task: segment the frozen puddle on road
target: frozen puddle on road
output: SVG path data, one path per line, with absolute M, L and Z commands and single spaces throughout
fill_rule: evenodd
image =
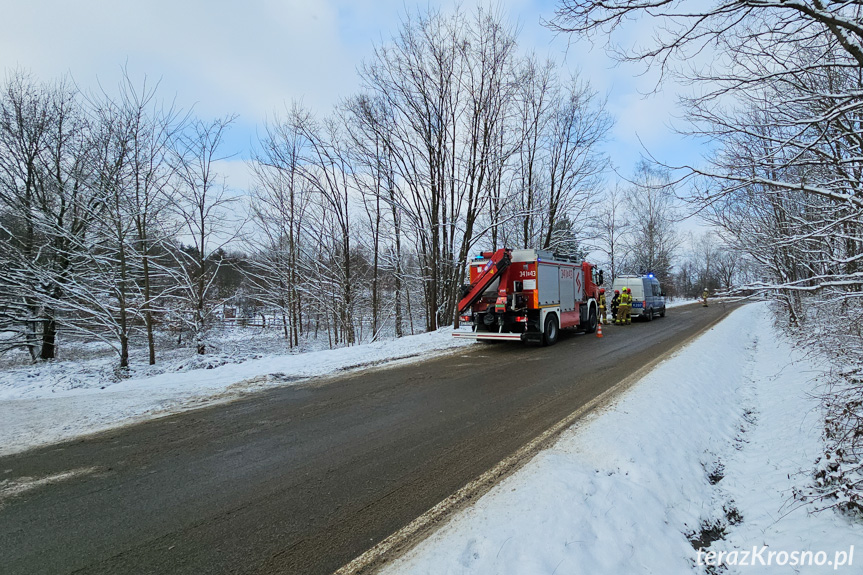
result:
M 98 469 L 97 467 L 85 467 L 67 471 L 60 473 L 39 478 L 29 477 L 22 477 L 12 480 L 4 480 L 0 481 L 0 510 L 4 507 L 7 501 L 39 488 L 58 483 L 79 477 L 96 473 Z

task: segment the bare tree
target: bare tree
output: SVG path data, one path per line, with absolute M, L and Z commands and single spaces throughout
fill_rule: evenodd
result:
M 372 323 L 372 341 L 378 337 L 381 311 L 381 267 L 386 213 L 384 209 L 390 198 L 395 177 L 393 172 L 391 158 L 387 151 L 384 141 L 376 127 L 381 121 L 369 100 L 361 96 L 346 103 L 343 118 L 351 138 L 352 161 L 355 165 L 357 185 L 362 196 L 362 205 L 366 216 L 372 255 L 371 309 Z M 396 309 L 396 333 L 401 336 L 401 323 L 400 310 Z M 396 299 L 401 298 L 397 290 Z M 401 303 L 396 301 L 396 308 Z
M 594 243 L 592 247 L 605 255 L 604 265 L 608 266 L 608 270 L 612 281 L 628 267 L 627 252 L 624 248 L 624 241 L 629 231 L 630 222 L 627 217 L 627 209 L 623 202 L 624 192 L 617 183 L 606 194 L 594 208 L 591 220 L 594 227 L 592 234 Z
M 740 254 L 726 247 L 719 251 L 717 255 L 716 262 L 717 273 L 721 283 L 721 288 L 726 292 L 730 292 L 734 289 L 739 271 L 743 266 L 741 261 Z
M 118 341 L 119 368 L 124 370 L 129 364 L 129 345 L 134 309 L 133 247 L 134 224 L 127 187 L 130 158 L 131 127 L 130 118 L 121 104 L 102 94 L 101 102 L 90 102 L 93 109 L 93 187 L 103 206 L 94 216 L 96 223 L 92 247 L 81 251 L 87 256 L 86 281 L 77 281 L 74 298 L 89 319 L 93 319 L 113 334 Z
M 574 235 L 584 235 L 584 230 L 587 225 L 587 212 L 598 192 L 602 174 L 607 170 L 608 157 L 598 149 L 612 127 L 613 122 L 605 110 L 604 102 L 598 101 L 589 84 L 574 78 L 555 107 L 549 124 L 548 161 L 548 203 L 544 220 L 545 236 L 541 244 L 544 249 L 554 249 L 563 238 L 556 238 L 554 233 L 558 228 L 559 220 L 564 217 L 579 228 L 571 230 Z
M 463 262 L 478 236 L 477 222 L 488 203 L 488 182 L 494 179 L 493 165 L 501 155 L 500 133 L 515 92 L 510 67 L 514 59 L 515 36 L 513 30 L 504 25 L 500 14 L 478 9 L 469 20 L 459 13 L 447 17 L 437 12 L 407 17 L 393 43 L 378 48 L 372 61 L 363 66 L 361 74 L 366 90 L 382 102 L 393 118 L 389 131 L 382 133 L 401 186 L 406 190 L 402 223 L 408 224 L 416 241 L 423 277 L 427 329 L 435 329 L 455 317 L 455 301 L 465 273 Z
M 173 105 L 164 103 L 157 98 L 158 83 L 150 89 L 145 80 L 138 89 L 125 71 L 120 94 L 121 104 L 127 116 L 129 136 L 128 148 L 129 205 L 135 229 L 135 253 L 140 265 L 141 310 L 146 330 L 149 365 L 156 364 L 155 325 L 156 301 L 159 297 L 158 286 L 172 280 L 170 270 L 160 260 L 157 254 L 164 253 L 165 247 L 175 231 L 175 226 L 164 221 L 171 204 L 171 183 L 175 173 L 175 162 L 171 162 L 176 140 L 189 118 Z
M 253 191 L 252 214 L 255 230 L 248 238 L 255 256 L 248 275 L 254 294 L 266 305 L 278 311 L 282 317 L 284 335 L 290 346 L 297 346 L 302 332 L 302 302 L 300 285 L 304 283 L 301 268 L 303 243 L 308 237 L 305 222 L 310 196 L 302 180 L 300 164 L 306 143 L 294 118 L 302 113 L 296 104 L 286 120 L 277 119 L 266 127 L 266 134 L 262 141 L 262 152 L 256 154 L 250 164 L 256 176 L 258 187 Z
M 183 284 L 185 308 L 191 314 L 190 318 L 183 318 L 192 328 L 195 345 L 198 354 L 204 354 L 207 348 L 206 336 L 215 306 L 212 300 L 212 287 L 222 260 L 211 257 L 237 236 L 238 229 L 227 212 L 227 208 L 235 199 L 229 193 L 224 179 L 216 170 L 218 161 L 228 159 L 220 151 L 226 131 L 235 120 L 235 116 L 228 116 L 209 122 L 195 120 L 180 134 L 176 160 L 176 168 L 178 186 L 172 198 L 175 213 L 182 223 L 184 237 L 189 243 L 189 248 L 174 250 L 183 270 Z
M 167 187 L 172 171 L 168 163 L 175 130 L 175 113 L 169 109 L 166 115 L 157 107 L 149 109 L 156 93 L 144 84 L 139 92 L 126 72 L 116 97 L 103 92 L 87 97 L 87 103 L 91 118 L 90 126 L 92 172 L 91 185 L 94 196 L 99 198 L 98 211 L 92 214 L 93 222 L 91 236 L 85 245 L 76 246 L 86 264 L 75 275 L 75 283 L 67 303 L 67 316 L 77 318 L 70 327 L 91 337 L 104 340 L 118 352 L 120 369 L 128 368 L 131 337 L 139 320 L 143 320 L 146 328 L 150 364 L 155 363 L 153 276 L 174 275 L 155 258 L 154 248 L 164 252 L 167 234 L 173 231 L 162 220 L 168 204 Z M 110 334 L 113 341 L 104 339 L 103 334 Z
M 666 283 L 670 278 L 673 256 L 680 243 L 676 229 L 675 190 L 668 171 L 644 161 L 637 165 L 634 177 L 625 194 L 625 203 L 630 221 L 626 247 L 629 257 L 629 268 L 632 273 L 653 273 L 661 282 Z
M 723 247 L 719 239 L 715 233 L 711 232 L 705 232 L 694 239 L 692 247 L 701 290 L 706 289 L 712 292 L 716 291 L 720 287 L 719 270 L 719 257 Z
M 365 177 L 361 177 L 360 182 L 364 196 L 373 198 L 374 210 L 370 212 L 368 199 L 364 202 L 372 228 L 379 231 L 382 218 L 386 218 L 385 229 L 392 229 L 386 235 L 391 244 L 389 249 L 381 249 L 377 244 L 381 237 L 375 232 L 375 261 L 382 254 L 385 270 L 391 272 L 394 284 L 393 301 L 394 330 L 397 337 L 403 336 L 403 313 L 402 309 L 404 276 L 403 267 L 403 232 L 402 215 L 406 205 L 404 192 L 399 183 L 390 137 L 395 131 L 393 113 L 382 98 L 372 99 L 362 94 L 346 102 L 346 110 L 349 115 L 347 122 L 357 154 L 358 169 L 365 170 Z M 375 263 L 375 275 L 378 268 Z
M 333 116 L 319 123 L 307 112 L 295 117 L 297 131 L 308 143 L 300 168 L 300 172 L 305 183 L 315 194 L 316 206 L 315 215 L 320 240 L 319 245 L 327 258 L 315 257 L 309 259 L 318 275 L 335 288 L 329 291 L 330 301 L 328 306 L 332 311 L 336 343 L 343 342 L 351 345 L 356 343 L 354 317 L 355 293 L 356 289 L 353 264 L 354 232 L 352 221 L 352 192 L 356 191 L 357 186 L 346 145 L 346 138 L 341 121 Z
M 37 189 L 42 162 L 47 153 L 48 133 L 51 127 L 51 100 L 49 86 L 37 86 L 33 79 L 19 71 L 7 77 L 0 106 L 0 147 L 0 203 L 3 207 L 2 231 L 6 248 L 0 252 L 4 272 L 0 281 L 3 303 L 1 314 L 3 331 L 16 336 L 4 339 L 4 347 L 26 346 L 34 360 L 38 357 L 39 303 L 36 290 L 39 262 L 39 245 L 43 240 L 39 231 L 40 223 L 37 213 Z
M 520 65 L 516 82 L 520 89 L 517 95 L 519 133 L 516 174 L 517 198 L 517 207 L 521 221 L 521 234 L 519 244 L 514 244 L 524 248 L 535 247 L 542 228 L 540 224 L 542 210 L 540 189 L 543 185 L 542 176 L 542 153 L 553 106 L 558 98 L 556 80 L 553 70 L 554 64 L 549 60 L 542 66 L 531 56 Z
M 19 341 L 29 347 L 33 358 L 50 359 L 55 358 L 60 317 L 59 307 L 68 295 L 67 288 L 72 282 L 80 247 L 84 245 L 94 216 L 103 207 L 102 198 L 92 192 L 89 125 L 78 94 L 66 79 L 52 85 L 37 83 L 23 73 L 16 73 L 7 80 L 2 102 L 0 169 L 0 201 L 11 218 L 3 232 L 10 241 L 3 266 L 10 272 L 3 284 L 5 305 L 3 316 L 23 329 Z

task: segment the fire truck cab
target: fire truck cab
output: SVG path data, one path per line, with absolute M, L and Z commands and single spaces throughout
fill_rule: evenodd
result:
M 597 328 L 599 287 L 602 273 L 592 264 L 557 255 L 549 251 L 529 249 L 517 250 L 500 249 L 495 252 L 484 252 L 469 263 L 470 284 L 464 287 L 459 307 L 460 321 L 472 326 L 472 332 L 456 331 L 453 336 L 482 340 L 536 341 L 548 345 L 555 344 L 561 329 L 580 329 L 592 334 Z

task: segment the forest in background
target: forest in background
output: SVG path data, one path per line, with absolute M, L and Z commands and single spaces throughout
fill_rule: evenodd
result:
M 254 176 L 252 189 L 234 189 L 218 169 L 226 157 L 223 140 L 237 117 L 203 119 L 178 108 L 153 85 L 128 76 L 114 91 L 81 92 L 70 77 L 44 81 L 20 70 L 6 73 L 0 100 L 0 352 L 25 350 L 34 361 L 56 358 L 62 338 L 101 342 L 115 351 L 120 369 L 128 367 L 132 348 L 146 346 L 149 364 L 157 363 L 159 345 L 190 346 L 203 355 L 224 326 L 251 325 L 280 331 L 288 350 L 309 338 L 325 338 L 330 348 L 457 323 L 455 305 L 465 277 L 465 261 L 479 251 L 501 247 L 550 249 L 565 255 L 596 258 L 609 279 L 621 273 L 656 273 L 670 294 L 693 296 L 704 288 L 724 290 L 755 274 L 711 232 L 685 245 L 675 226 L 683 214 L 669 170 L 644 161 L 634 168 L 632 178 L 608 185 L 613 173 L 602 149 L 614 121 L 587 78 L 565 75 L 553 61 L 541 60 L 518 45 L 515 28 L 502 13 L 479 8 L 469 13 L 418 12 L 406 17 L 397 33 L 359 69 L 362 89 L 323 118 L 294 102 L 263 126 L 261 139 L 247 163 Z

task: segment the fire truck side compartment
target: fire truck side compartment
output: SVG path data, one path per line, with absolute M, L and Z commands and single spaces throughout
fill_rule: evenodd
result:
M 555 265 L 549 265 L 540 263 L 538 266 L 538 291 L 539 289 L 538 300 L 540 306 L 553 305 L 558 305 L 560 302 L 560 286 L 558 273 L 559 267 Z
M 575 277 L 574 268 L 562 266 L 559 269 L 559 285 L 561 308 L 561 312 L 568 312 L 575 309 Z

